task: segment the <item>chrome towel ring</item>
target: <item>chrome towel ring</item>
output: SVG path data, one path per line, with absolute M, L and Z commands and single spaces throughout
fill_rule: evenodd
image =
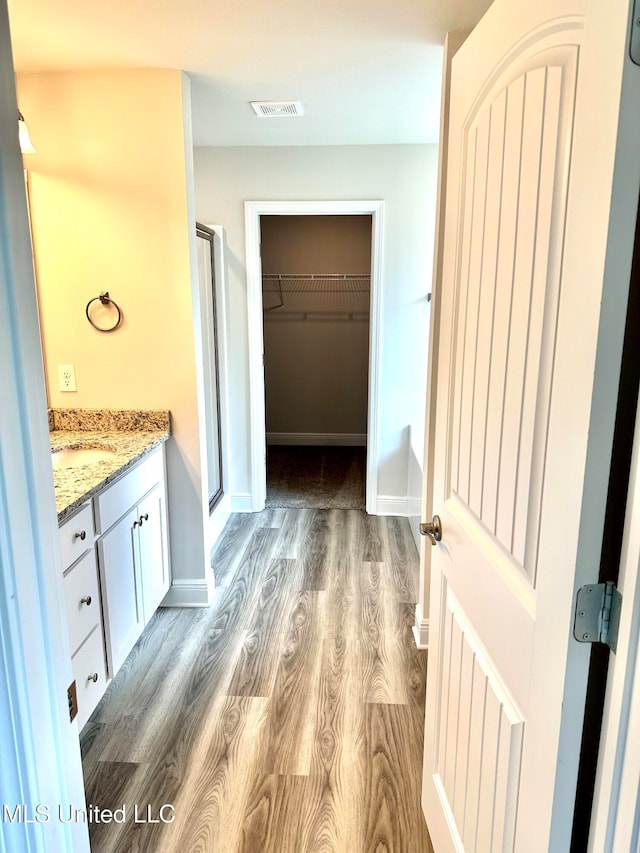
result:
M 118 328 L 122 320 L 122 313 L 120 308 L 115 301 L 110 298 L 108 290 L 99 294 L 99 296 L 92 298 L 87 304 L 85 313 L 88 321 L 98 331 L 107 333 L 113 331 Z M 91 305 L 98 300 L 103 306 L 113 306 L 117 313 L 117 317 L 113 325 L 105 328 L 97 325 L 92 318 L 90 312 Z

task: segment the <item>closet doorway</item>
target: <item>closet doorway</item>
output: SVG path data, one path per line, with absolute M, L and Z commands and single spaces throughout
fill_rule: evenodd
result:
M 379 201 L 355 202 L 246 202 L 251 401 L 253 510 L 279 506 L 358 508 L 376 513 L 380 290 L 382 217 L 383 203 Z
M 261 216 L 261 244 L 267 467 L 266 508 L 364 509 L 368 380 L 371 243 L 371 215 Z

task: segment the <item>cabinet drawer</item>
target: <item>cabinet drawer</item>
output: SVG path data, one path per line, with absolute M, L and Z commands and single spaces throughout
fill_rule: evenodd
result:
M 96 510 L 96 521 L 97 533 L 101 534 L 105 532 L 137 503 L 139 499 L 163 479 L 163 450 L 161 446 L 98 496 L 95 502 Z
M 62 524 L 59 529 L 63 566 L 64 571 L 68 568 L 89 548 L 93 548 L 94 529 L 93 520 L 93 514 L 91 502 L 85 506 L 69 520 Z
M 65 599 L 71 651 L 73 655 L 93 629 L 101 624 L 99 590 L 95 555 L 93 547 L 66 574 L 64 578 Z
M 83 727 L 105 690 L 106 686 L 106 678 L 102 632 L 97 627 L 72 658 L 72 670 L 76 685 L 78 704 L 78 713 L 77 717 L 79 730 Z

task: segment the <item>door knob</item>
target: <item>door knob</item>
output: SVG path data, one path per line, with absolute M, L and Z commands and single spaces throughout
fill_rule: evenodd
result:
M 419 528 L 421 535 L 429 537 L 431 544 L 435 546 L 442 538 L 442 528 L 441 521 L 438 515 L 434 515 L 432 521 L 432 522 L 421 523 Z

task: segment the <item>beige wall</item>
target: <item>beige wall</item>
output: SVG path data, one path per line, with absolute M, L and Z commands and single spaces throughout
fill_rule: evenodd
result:
M 318 444 L 342 435 L 344 443 L 356 443 L 367 431 L 369 312 L 369 292 L 348 292 L 348 284 L 340 284 L 335 292 L 316 292 L 312 290 L 284 294 L 284 306 L 264 313 L 264 345 L 267 440 L 270 433 L 287 434 L 286 442 L 306 441 L 309 434 L 320 434 L 328 438 L 317 438 Z M 371 244 L 371 216 L 265 216 L 261 217 L 261 252 L 263 273 L 350 274 L 370 274 Z
M 190 139 L 185 140 L 185 109 L 190 116 L 188 82 L 178 70 L 23 74 L 18 77 L 18 98 L 38 153 L 24 159 L 28 170 L 42 329 L 50 405 L 57 406 L 171 409 L 174 438 L 167 446 L 173 575 L 184 578 L 203 577 L 205 571 L 192 302 L 190 240 L 193 223 L 187 207 L 189 159 L 193 156 Z M 101 334 L 90 326 L 84 314 L 87 301 L 106 289 L 124 312 L 121 328 L 110 334 Z M 57 365 L 75 363 L 78 393 L 59 393 Z

